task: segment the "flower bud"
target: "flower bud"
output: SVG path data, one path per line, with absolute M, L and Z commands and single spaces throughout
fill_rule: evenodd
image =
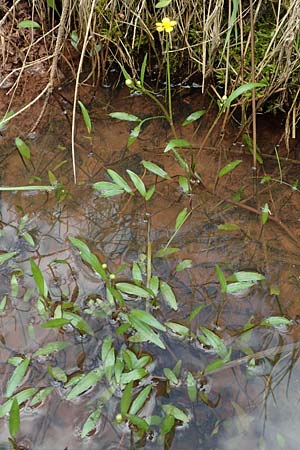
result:
M 132 79 L 128 78 L 125 82 L 126 86 L 131 87 L 132 87 L 133 83 Z

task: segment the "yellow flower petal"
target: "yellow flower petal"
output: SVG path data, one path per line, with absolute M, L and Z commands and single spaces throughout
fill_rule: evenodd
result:
M 176 24 L 177 26 L 177 21 L 176 20 L 172 20 L 171 22 L 170 20 L 170 24 L 173 28 Z
M 171 20 L 167 17 L 166 17 L 162 19 L 162 23 L 165 24 L 169 23 L 170 21 Z
M 157 26 L 156 29 L 158 32 L 163 32 L 164 31 L 164 27 L 162 26 Z
M 165 30 L 168 34 L 169 33 L 173 31 L 173 27 L 169 26 L 170 27 L 166 27 Z

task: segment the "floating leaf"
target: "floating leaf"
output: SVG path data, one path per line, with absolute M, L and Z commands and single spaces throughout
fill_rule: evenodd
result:
M 189 334 L 190 330 L 185 326 L 175 322 L 167 322 L 164 324 L 176 334 L 181 335 L 179 336 L 185 337 Z
M 132 390 L 133 385 L 133 381 L 132 381 L 128 383 L 125 388 L 120 402 L 120 408 L 122 416 L 125 416 L 127 413 L 129 409 L 131 400 Z
M 20 426 L 20 414 L 18 401 L 15 397 L 12 402 L 12 403 L 9 415 L 9 430 L 10 434 L 14 439 L 17 434 L 19 430 Z
M 82 114 L 85 124 L 86 127 L 89 134 L 91 133 L 92 127 L 91 121 L 88 110 L 87 110 L 85 106 L 82 102 L 78 100 L 78 103 L 81 109 Z
M 193 122 L 197 120 L 203 116 L 206 112 L 206 110 L 199 110 L 192 113 L 183 121 L 182 125 L 184 126 L 188 125 Z
M 12 258 L 18 254 L 17 252 L 6 252 L 8 253 L 4 253 L 0 254 L 0 265 Z
M 160 281 L 160 290 L 163 297 L 166 302 L 172 309 L 176 311 L 178 308 L 178 307 L 175 295 L 171 287 L 165 282 L 161 280 Z
M 18 365 L 15 369 L 7 383 L 6 392 L 5 396 L 7 397 L 11 397 L 11 396 L 20 384 L 27 370 L 28 366 L 30 362 L 30 358 L 24 358 L 23 362 Z
M 130 415 L 134 415 L 137 414 L 144 405 L 152 389 L 152 385 L 148 385 L 140 392 L 132 403 L 129 412 Z
M 166 415 L 166 416 L 163 421 L 161 427 L 161 434 L 163 435 L 168 433 L 171 431 L 175 424 L 175 419 L 173 415 Z
M 37 29 L 41 28 L 40 24 L 34 21 L 30 20 L 26 20 L 22 21 L 17 24 L 17 28 L 24 28 Z
M 224 176 L 230 172 L 242 162 L 242 160 L 236 160 L 229 163 L 225 166 L 219 171 L 218 176 L 220 178 Z
M 107 280 L 107 275 L 105 270 L 102 266 L 97 257 L 92 253 L 87 245 L 82 241 L 78 239 L 73 237 L 69 237 L 70 242 L 74 246 L 80 251 L 80 255 L 83 260 L 89 264 L 92 268 L 103 280 Z
M 110 117 L 121 120 L 133 122 L 140 122 L 141 120 L 141 119 L 134 115 L 126 113 L 127 112 L 114 112 L 109 114 Z
M 146 196 L 146 189 L 144 184 L 140 177 L 134 172 L 128 169 L 126 170 L 134 185 L 140 194 L 144 197 Z
M 218 264 L 217 263 L 215 267 L 218 279 L 221 286 L 221 291 L 222 293 L 226 293 L 227 291 L 227 284 L 225 276 L 223 272 Z
M 140 430 L 144 432 L 147 432 L 149 428 L 149 424 L 143 419 L 137 416 L 128 414 L 126 416 L 128 420 Z
M 172 383 L 176 385 L 178 384 L 178 379 L 172 370 L 168 368 L 164 368 L 163 371 L 166 378 Z
M 136 309 L 132 309 L 130 312 L 129 317 L 134 317 L 140 321 L 145 323 L 148 325 L 161 331 L 166 331 L 166 327 L 159 322 L 155 317 L 148 312 L 146 311 Z
M 54 389 L 54 387 L 50 386 L 51 387 L 42 388 L 32 399 L 30 403 L 31 408 L 32 407 L 40 403 L 51 394 L 51 393 Z
M 110 197 L 122 194 L 124 193 L 124 190 L 118 185 L 114 183 L 108 182 L 103 182 L 97 182 L 92 185 L 94 189 L 99 190 L 101 193 L 101 197 L 107 198 Z
M 190 185 L 189 181 L 187 177 L 183 176 L 180 175 L 178 180 L 179 182 L 179 184 L 183 192 L 186 194 L 190 192 Z
M 219 231 L 230 231 L 228 232 L 235 231 L 239 231 L 240 229 L 239 225 L 232 223 L 223 223 L 225 224 L 221 224 L 217 227 Z
M 89 324 L 84 320 L 81 316 L 71 312 L 64 312 L 64 318 L 68 320 L 74 328 L 75 328 L 81 332 L 91 335 L 93 335 L 93 331 Z
M 110 176 L 113 180 L 120 188 L 124 190 L 128 193 L 131 193 L 132 191 L 132 190 L 128 184 L 118 173 L 111 169 L 108 169 L 107 171 Z
M 163 248 L 159 250 L 155 253 L 155 257 L 164 257 L 169 256 L 180 251 L 180 249 L 178 248 L 170 247 L 166 247 L 168 248 Z
M 151 290 L 154 294 L 154 296 L 157 296 L 158 292 L 159 284 L 159 278 L 156 276 L 152 276 L 150 280 L 150 288 Z
M 239 271 L 240 272 L 235 272 L 232 276 L 228 277 L 227 280 L 229 282 L 236 282 L 234 281 L 242 282 L 255 281 L 260 281 L 265 279 L 265 276 L 259 273 L 255 272 Z
M 176 272 L 178 272 L 192 267 L 192 260 L 188 259 L 181 261 L 176 267 Z
M 70 342 L 62 341 L 59 341 L 55 342 L 51 342 L 47 344 L 43 347 L 36 351 L 32 356 L 34 357 L 41 356 L 45 356 L 51 354 L 55 352 L 60 351 L 65 349 L 71 345 Z
M 99 368 L 96 368 L 83 376 L 76 385 L 67 396 L 67 400 L 71 400 L 78 396 L 92 387 L 96 385 L 98 381 L 102 378 L 104 374 L 103 369 Z
M 125 294 L 133 295 L 138 297 L 145 298 L 153 297 L 153 296 L 150 291 L 151 290 L 146 290 L 146 289 L 131 283 L 130 283 L 121 282 L 116 284 L 116 288 L 122 292 L 127 293 Z
M 22 233 L 22 237 L 29 245 L 34 246 L 35 246 L 35 244 L 34 240 L 31 235 L 31 234 L 27 233 L 29 232 L 26 232 L 26 231 Z
M 147 170 L 162 178 L 166 179 L 170 179 L 170 177 L 167 172 L 160 167 L 156 164 L 152 162 L 143 160 L 141 163 Z
M 42 328 L 54 328 L 61 327 L 69 323 L 69 320 L 64 318 L 55 318 L 57 319 L 52 319 L 42 324 Z
M 41 271 L 32 258 L 30 260 L 31 268 L 34 280 L 39 293 L 42 297 L 46 298 L 48 295 L 48 288 Z
M 173 416 L 175 419 L 180 421 L 184 423 L 187 423 L 189 420 L 189 418 L 186 413 L 185 413 L 180 409 L 172 405 L 162 405 L 162 408 L 165 413 L 165 414 Z
M 202 333 L 202 335 L 198 336 L 198 338 L 203 344 L 212 348 L 221 358 L 225 358 L 228 354 L 227 349 L 223 341 L 220 337 L 210 330 L 204 327 L 200 327 L 200 329 Z
M 247 290 L 256 284 L 256 282 L 254 281 L 250 281 L 246 282 L 242 282 L 230 283 L 227 285 L 227 293 L 230 294 L 238 293 L 243 291 Z
M 81 433 L 81 437 L 82 439 L 86 437 L 89 433 L 95 429 L 100 418 L 101 414 L 101 410 L 102 409 L 98 408 L 89 415 L 83 426 Z
M 276 316 L 271 316 L 261 321 L 260 325 L 265 326 L 275 326 L 273 327 L 282 326 L 287 326 L 291 324 L 292 322 L 292 321 L 284 317 Z
M 51 367 L 49 363 L 48 368 L 48 372 L 53 379 L 64 383 L 67 381 L 67 376 L 63 370 L 59 367 Z
M 176 148 L 187 148 L 191 147 L 191 143 L 188 141 L 184 139 L 174 139 L 170 140 L 164 150 L 165 153 Z
M 188 320 L 190 321 L 190 322 L 196 318 L 196 317 L 202 310 L 205 306 L 205 304 L 201 304 L 193 310 L 189 316 Z
M 133 316 L 129 316 L 129 320 L 132 326 L 137 332 L 141 334 L 142 338 L 146 341 L 149 341 L 153 343 L 159 347 L 165 350 L 165 346 L 158 335 L 145 323 L 139 320 L 135 317 Z
M 17 137 L 15 140 L 15 144 L 16 144 L 18 150 L 22 157 L 29 160 L 31 156 L 30 149 L 28 146 L 21 138 Z
M 191 372 L 188 372 L 187 375 L 186 383 L 187 385 L 187 390 L 189 398 L 191 402 L 195 402 L 197 399 L 197 385 L 196 381 Z
M 0 315 L 3 314 L 6 307 L 7 301 L 7 296 L 4 296 L 1 301 L 0 304 Z
M 140 380 L 145 377 L 148 373 L 144 368 L 138 368 L 140 369 L 135 369 L 129 372 L 121 374 L 121 383 L 123 384 L 127 384 L 134 381 Z
M 25 402 L 37 392 L 37 389 L 33 388 L 28 388 L 18 393 L 13 397 L 17 399 L 19 405 L 20 405 Z M 13 401 L 13 399 L 8 399 L 4 404 L 0 405 L 0 418 L 4 417 L 5 415 L 9 414 L 10 409 Z

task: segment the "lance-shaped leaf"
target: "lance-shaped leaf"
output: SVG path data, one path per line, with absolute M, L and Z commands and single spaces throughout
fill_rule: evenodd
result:
M 230 172 L 242 162 L 242 160 L 236 160 L 229 163 L 225 166 L 219 171 L 218 176 L 220 178 L 224 176 Z
M 138 332 L 145 341 L 149 341 L 153 343 L 159 347 L 165 350 L 165 346 L 158 335 L 145 323 L 139 320 L 135 317 L 134 316 L 130 316 L 128 317 L 132 327 Z
M 107 182 L 103 181 L 104 182 L 97 182 L 93 184 L 93 188 L 100 191 L 101 193 L 101 197 L 106 198 L 122 194 L 124 193 L 124 189 L 120 187 L 120 186 L 116 184 L 111 182 Z
M 270 210 L 268 204 L 269 203 L 265 203 L 265 204 L 262 208 L 261 219 L 262 225 L 265 225 L 268 220 L 270 213 L 271 215 Z
M 69 237 L 69 239 L 73 246 L 74 246 L 79 250 L 81 258 L 90 265 L 95 272 L 102 277 L 103 280 L 107 280 L 107 275 L 104 268 L 103 268 L 96 255 L 93 254 L 85 243 L 78 239 L 77 238 Z
M 140 380 L 145 377 L 148 373 L 144 368 L 138 368 L 140 369 L 135 369 L 129 372 L 123 373 L 121 376 L 121 383 L 123 384 L 127 384 L 134 381 Z
M 6 392 L 5 397 L 10 397 L 11 396 L 22 381 L 27 370 L 28 366 L 30 362 L 30 358 L 25 358 L 15 369 L 7 383 Z
M 10 435 L 14 438 L 15 438 L 19 430 L 20 426 L 20 414 L 18 401 L 15 397 L 12 402 L 12 403 L 9 415 L 9 429 Z
M 185 126 L 190 124 L 202 117 L 206 112 L 206 110 L 199 110 L 192 113 L 183 121 L 182 125 Z
M 148 312 L 142 310 L 134 309 L 129 313 L 129 317 L 134 317 L 140 321 L 145 323 L 148 325 L 161 331 L 166 331 L 166 327 L 159 322 L 155 317 Z
M 12 258 L 19 253 L 15 252 L 6 252 L 8 253 L 4 253 L 0 254 L 0 265 Z
M 169 179 L 170 179 L 170 177 L 167 172 L 160 167 L 156 164 L 152 162 L 143 160 L 141 163 L 147 170 L 162 178 Z
M 292 322 L 292 321 L 284 317 L 276 316 L 271 316 L 261 321 L 260 325 L 265 326 L 272 327 L 272 326 L 276 327 L 283 326 L 287 326 L 291 324 Z
M 95 429 L 99 420 L 101 416 L 101 408 L 99 407 L 89 415 L 83 426 L 81 433 L 81 437 L 82 439 L 86 437 L 87 435 Z
M 200 329 L 202 333 L 202 335 L 198 336 L 198 338 L 203 344 L 212 348 L 221 358 L 225 358 L 228 354 L 227 349 L 223 341 L 220 337 L 210 330 L 204 327 L 200 327 Z
M 127 172 L 138 192 L 144 197 L 146 196 L 146 189 L 144 184 L 140 177 L 134 172 L 128 169 L 127 168 Z
M 41 271 L 34 261 L 33 259 L 30 259 L 31 268 L 33 276 L 35 283 L 40 295 L 45 298 L 48 296 L 48 288 L 45 280 Z
M 126 113 L 127 112 L 114 112 L 109 114 L 110 117 L 121 120 L 133 122 L 140 122 L 141 120 L 140 118 L 134 115 Z
M 147 386 L 140 392 L 132 403 L 131 408 L 130 406 L 129 414 L 134 415 L 136 415 L 144 405 L 146 401 L 149 396 L 152 389 L 152 386 L 150 385 L 148 386 Z
M 110 176 L 113 180 L 120 188 L 124 190 L 128 193 L 131 193 L 132 191 L 132 190 L 128 184 L 118 173 L 111 169 L 108 169 L 107 171 Z
M 30 402 L 30 406 L 32 407 L 40 403 L 50 395 L 54 389 L 54 387 L 50 386 L 49 387 L 43 388 L 35 394 Z
M 175 228 L 177 230 L 181 229 L 180 228 L 186 220 L 189 214 L 187 211 L 187 208 L 185 208 L 181 211 L 180 211 L 176 219 Z
M 104 373 L 103 369 L 99 368 L 96 368 L 85 375 L 81 378 L 77 384 L 71 391 L 67 397 L 67 400 L 71 400 L 89 389 L 97 384 L 98 381 L 103 377 Z
M 56 342 L 51 342 L 47 344 L 41 348 L 34 352 L 32 356 L 35 357 L 42 356 L 46 356 L 55 352 L 60 351 L 65 349 L 71 345 L 70 342 L 64 341 L 58 341 Z
M 185 413 L 180 409 L 172 405 L 162 405 L 162 408 L 165 413 L 165 414 L 173 416 L 175 419 L 180 421 L 184 423 L 187 423 L 189 420 L 189 418 L 187 414 Z
M 178 307 L 175 295 L 171 287 L 165 282 L 161 280 L 160 281 L 160 290 L 163 297 L 166 302 L 172 309 L 176 311 L 178 308 Z
M 197 400 L 197 383 L 194 377 L 191 372 L 188 372 L 186 382 L 188 395 L 191 401 L 194 402 Z
M 85 106 L 82 102 L 78 100 L 78 103 L 81 109 L 82 114 L 85 124 L 86 127 L 89 134 L 91 133 L 92 127 L 91 121 L 88 110 L 87 110 Z
M 120 291 L 129 295 L 133 295 L 138 297 L 145 298 L 153 297 L 153 294 L 150 289 L 148 289 L 138 286 L 134 284 L 123 282 L 118 282 L 120 283 L 116 283 L 116 288 Z
M 17 24 L 17 28 L 22 28 L 37 29 L 41 28 L 40 24 L 34 21 L 30 20 L 26 20 L 22 21 Z
M 164 8 L 170 4 L 172 0 L 160 0 L 155 6 L 155 8 Z
M 260 83 L 257 82 L 253 83 L 247 83 L 241 86 L 234 90 L 228 98 L 226 98 L 222 105 L 223 109 L 225 109 L 231 105 L 231 104 L 235 99 L 243 94 L 248 91 L 253 89 L 257 87 L 264 87 L 266 86 L 265 83 Z
M 9 414 L 10 409 L 14 398 L 18 399 L 17 400 L 19 405 L 23 404 L 24 403 L 37 392 L 37 388 L 28 388 L 16 394 L 14 397 L 8 400 L 0 406 L 0 418 L 4 417 L 5 415 Z
M 188 268 L 191 268 L 192 266 L 192 260 L 188 259 L 182 261 L 178 264 L 177 264 L 176 268 L 176 272 L 179 272 Z
M 221 291 L 222 293 L 226 293 L 227 291 L 227 284 L 225 276 L 222 270 L 218 264 L 217 263 L 215 267 L 218 279 L 221 286 Z
M 165 153 L 176 148 L 187 148 L 191 147 L 191 143 L 188 141 L 184 139 L 174 139 L 170 140 L 164 150 Z
M 125 416 L 127 413 L 129 409 L 131 400 L 132 390 L 133 385 L 133 381 L 132 381 L 128 383 L 125 388 L 120 402 L 120 408 L 122 416 Z
M 172 384 L 177 385 L 178 383 L 178 379 L 176 375 L 174 373 L 170 368 L 164 368 L 163 370 L 164 374 L 166 377 Z
M 28 146 L 21 138 L 17 137 L 15 140 L 15 143 L 19 152 L 23 158 L 28 159 L 30 159 L 31 156 L 30 149 Z

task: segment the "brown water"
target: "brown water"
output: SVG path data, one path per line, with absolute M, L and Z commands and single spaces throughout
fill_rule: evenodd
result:
M 54 301 L 71 298 L 84 310 L 88 299 L 102 292 L 103 284 L 81 260 L 68 241 L 69 236 L 78 237 L 86 242 L 94 253 L 114 271 L 122 264 L 127 265 L 119 277 L 129 280 L 131 263 L 140 260 L 146 251 L 147 237 L 146 211 L 151 218 L 151 237 L 153 254 L 164 246 L 173 233 L 176 216 L 185 207 L 194 207 L 193 213 L 170 244 L 181 251 L 167 258 L 153 258 L 153 272 L 172 286 L 179 304 L 178 312 L 162 307 L 160 321 L 172 320 L 188 326 L 188 315 L 200 304 L 206 305 L 191 325 L 194 332 L 202 325 L 216 332 L 232 349 L 231 362 L 213 374 L 202 377 L 201 373 L 216 356 L 189 340 L 181 340 L 171 335 L 165 335 L 167 350 L 163 351 L 150 344 L 145 347 L 153 358 L 152 378 L 159 386 L 147 403 L 148 414 L 159 414 L 161 404 L 171 403 L 187 412 L 191 420 L 185 427 L 178 425 L 165 444 L 155 433 L 141 447 L 148 449 L 244 449 L 299 449 L 299 394 L 300 380 L 298 316 L 300 312 L 299 293 L 300 276 L 299 223 L 300 194 L 286 185 L 274 181 L 267 186 L 258 184 L 258 198 L 253 198 L 251 157 L 240 143 L 234 141 L 239 131 L 232 126 L 217 144 L 218 135 L 198 154 L 202 139 L 209 127 L 210 117 L 205 118 L 197 131 L 194 126 L 176 128 L 180 136 L 192 141 L 197 168 L 207 189 L 195 185 L 191 195 L 183 195 L 178 186 L 176 175 L 183 173 L 172 157 L 162 152 L 171 135 L 163 122 L 152 122 L 145 128 L 139 140 L 128 149 L 126 143 L 132 124 L 109 119 L 107 112 L 124 111 L 143 117 L 158 114 L 142 97 L 128 97 L 128 91 L 109 92 L 99 91 L 89 107 L 93 128 L 92 137 L 88 136 L 78 116 L 76 156 L 79 185 L 73 186 L 70 152 L 70 131 L 66 115 L 54 102 L 50 117 L 44 123 L 42 132 L 27 138 L 28 122 L 8 128 L 1 142 L 1 184 L 5 186 L 26 185 L 32 177 L 41 177 L 34 184 L 48 184 L 48 171 L 54 171 L 65 192 L 1 192 L 1 252 L 16 251 L 17 257 L 0 267 L 0 294 L 8 296 L 8 304 L 0 319 L 1 391 L 3 396 L 13 367 L 5 361 L 11 356 L 32 353 L 49 341 L 70 340 L 72 346 L 47 358 L 34 359 L 22 387 L 55 387 L 50 397 L 35 409 L 25 404 L 21 411 L 21 429 L 18 435 L 18 444 L 34 450 L 135 449 L 129 429 L 114 423 L 120 399 L 116 393 L 108 400 L 104 381 L 74 401 L 66 401 L 67 392 L 62 383 L 54 382 L 47 372 L 47 359 L 70 375 L 79 369 L 90 370 L 96 366 L 103 338 L 114 333 L 115 327 L 111 320 L 86 317 L 94 331 L 94 336 L 82 336 L 68 329 L 61 333 L 40 328 L 44 321 L 36 310 L 36 295 L 28 258 L 33 258 L 42 270 Z M 161 164 L 173 178 L 169 181 L 159 182 L 147 208 L 139 197 L 129 198 L 125 195 L 103 200 L 92 188 L 91 183 L 106 179 L 105 169 L 111 168 L 124 176 L 128 168 L 143 176 L 140 161 L 144 159 Z M 238 296 L 221 295 L 215 269 L 218 263 L 227 275 L 242 270 L 264 273 L 267 281 Z M 192 404 L 188 397 L 185 382 L 168 391 L 162 379 L 164 367 L 173 368 L 178 359 L 182 360 L 182 380 L 189 369 L 198 378 L 199 390 L 207 397 Z M 280 132 L 273 134 L 273 123 L 260 122 L 259 143 L 265 156 L 264 172 L 279 180 L 277 161 L 268 157 L 280 138 Z M 267 202 L 273 215 L 280 218 L 290 231 L 290 237 L 283 227 L 270 220 L 262 231 L 259 217 L 249 210 L 235 207 L 223 201 L 242 188 L 244 204 L 259 210 Z M 293 321 L 289 327 L 255 327 L 249 341 L 240 337 L 244 325 L 251 320 L 254 325 L 272 315 L 283 315 Z M 105 404 L 99 426 L 93 435 L 82 440 L 80 434 L 82 425 L 98 401 Z M 202 108 L 204 103 L 197 93 L 186 97 L 175 109 L 175 118 L 178 123 L 192 111 Z M 32 158 L 26 164 L 19 158 L 12 140 L 18 134 L 31 146 Z M 283 179 L 293 185 L 297 178 L 298 165 L 282 161 Z M 235 159 L 242 159 L 243 163 L 216 184 L 216 175 L 221 167 Z M 26 229 L 33 237 L 35 245 L 30 247 L 17 230 L 24 214 L 30 215 Z M 3 417 L 0 422 L 0 449 L 8 448 L 8 419 Z M 176 273 L 175 266 L 186 257 L 193 260 L 192 268 Z M 218 225 L 226 222 L 238 224 L 239 230 L 232 232 L 218 231 Z M 250 348 L 257 356 L 256 367 L 251 369 L 245 356 Z M 11 278 L 14 273 L 18 279 L 18 291 L 12 293 Z M 144 180 L 148 187 L 156 177 L 147 175 Z M 114 337 L 116 350 L 123 344 L 121 338 Z M 70 114 L 69 104 L 61 99 L 66 112 Z M 28 290 L 32 290 L 27 301 L 23 299 Z M 93 99 L 86 93 L 85 104 Z

